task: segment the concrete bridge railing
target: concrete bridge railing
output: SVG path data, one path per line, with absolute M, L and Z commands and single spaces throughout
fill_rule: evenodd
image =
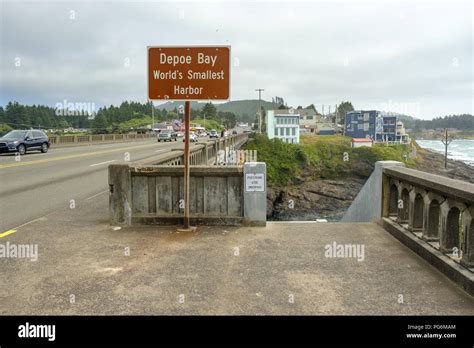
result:
M 150 134 L 97 134 L 93 135 L 65 135 L 61 136 L 57 135 L 49 135 L 50 142 L 54 145 L 74 145 L 92 143 L 113 142 L 117 141 L 117 142 L 133 140 L 140 139 L 147 139 L 156 137 L 156 135 Z
M 156 166 L 110 165 L 109 170 L 110 199 L 109 203 L 111 224 L 123 224 L 127 225 L 142 224 L 182 224 L 184 209 L 184 193 L 183 166 Z M 239 166 L 192 166 L 190 170 L 190 216 L 192 223 L 218 225 L 237 225 L 243 223 L 243 168 Z
M 474 185 L 469 183 L 398 166 L 383 168 L 383 187 L 382 216 L 391 218 L 424 240 L 428 242 L 441 252 L 459 260 L 462 265 L 469 268 L 474 267 Z
M 217 163 L 219 151 L 234 150 L 239 149 L 248 139 L 248 135 L 243 133 L 223 138 L 214 139 L 201 143 L 191 145 L 190 150 L 190 166 L 201 165 L 213 165 Z M 184 149 L 174 149 L 169 153 L 157 155 L 137 162 L 135 164 L 146 165 L 184 165 Z
M 441 176 L 406 168 L 403 163 L 394 161 L 380 161 L 375 163 L 375 169 L 343 217 L 342 222 L 376 222 L 381 224 L 389 233 L 459 285 L 474 297 L 474 185 L 469 183 Z
M 246 140 L 245 134 L 194 145 L 190 150 L 190 223 L 213 225 L 266 225 L 266 190 L 263 186 L 259 192 L 247 192 L 244 188 L 246 173 L 253 175 L 257 169 L 265 176 L 265 165 L 250 163 L 243 165 L 214 165 L 219 150 L 240 147 Z M 184 209 L 184 181 L 183 150 L 177 150 L 128 164 L 109 165 L 109 203 L 110 223 L 114 225 L 155 224 L 182 224 Z M 265 180 L 261 180 L 261 185 L 265 186 Z

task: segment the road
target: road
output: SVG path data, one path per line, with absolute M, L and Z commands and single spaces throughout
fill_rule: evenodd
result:
M 107 169 L 109 164 L 115 164 L 126 163 L 125 158 L 129 156 L 130 161 L 134 161 L 158 154 L 167 152 L 174 148 L 183 148 L 183 143 L 179 138 L 177 142 L 159 143 L 155 139 L 133 142 L 58 148 L 52 147 L 48 153 L 32 152 L 21 157 L 20 161 L 16 161 L 14 154 L 4 154 L 0 156 L 0 233 L 19 227 L 58 209 L 82 202 L 101 193 L 106 194 L 108 187 Z

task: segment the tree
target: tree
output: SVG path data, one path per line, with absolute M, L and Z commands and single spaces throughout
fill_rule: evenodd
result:
M 236 123 L 236 116 L 234 113 L 230 112 L 224 112 L 220 111 L 218 114 L 220 121 L 220 123 L 226 127 L 227 128 L 231 128 L 235 127 Z
M 212 103 L 208 102 L 210 103 L 206 103 L 203 108 L 201 114 L 204 115 L 205 115 L 206 119 L 213 119 L 217 120 L 218 118 L 217 110 L 215 106 Z
M 288 109 L 287 106 L 286 106 L 283 104 L 281 104 L 278 108 L 279 110 L 283 110 Z
M 315 104 L 310 104 L 310 105 L 305 108 L 307 109 L 311 109 L 315 111 L 316 113 L 317 111 L 314 105 Z
M 342 101 L 338 106 L 338 120 L 340 124 L 344 124 L 345 116 L 346 112 L 353 111 L 354 109 L 354 108 L 351 102 L 347 101 Z
M 98 113 L 94 119 L 93 121 L 93 125 L 94 129 L 93 132 L 97 134 L 105 133 L 108 126 L 108 123 L 104 113 Z

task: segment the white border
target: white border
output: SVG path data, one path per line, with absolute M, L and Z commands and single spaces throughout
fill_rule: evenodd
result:
M 215 100 L 213 101 L 230 101 L 231 95 L 231 78 L 232 64 L 231 45 L 190 45 L 186 46 L 176 45 L 177 46 L 172 45 L 170 46 L 147 46 L 147 79 L 146 77 L 147 83 L 147 100 L 152 101 L 196 101 L 198 102 Z M 228 80 L 229 86 L 229 95 L 227 99 L 214 99 L 210 98 L 200 99 L 150 99 L 149 96 L 149 52 L 150 48 L 199 48 L 229 48 L 229 76 Z

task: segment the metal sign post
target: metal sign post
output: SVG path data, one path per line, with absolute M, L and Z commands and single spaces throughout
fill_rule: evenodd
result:
M 177 229 L 180 231 L 191 231 L 195 229 L 190 227 L 189 210 L 189 198 L 190 178 L 189 155 L 190 137 L 190 102 L 186 100 L 185 105 L 185 112 L 184 116 L 185 126 L 184 162 L 184 208 L 183 229 Z
M 184 163 L 184 207 L 183 228 L 178 231 L 191 231 L 196 229 L 190 226 L 190 167 L 189 163 L 190 137 L 190 100 L 228 100 L 230 96 L 230 46 L 191 46 L 187 47 L 167 46 L 148 47 L 148 99 L 153 100 L 172 100 L 185 101 L 184 120 L 185 126 Z

